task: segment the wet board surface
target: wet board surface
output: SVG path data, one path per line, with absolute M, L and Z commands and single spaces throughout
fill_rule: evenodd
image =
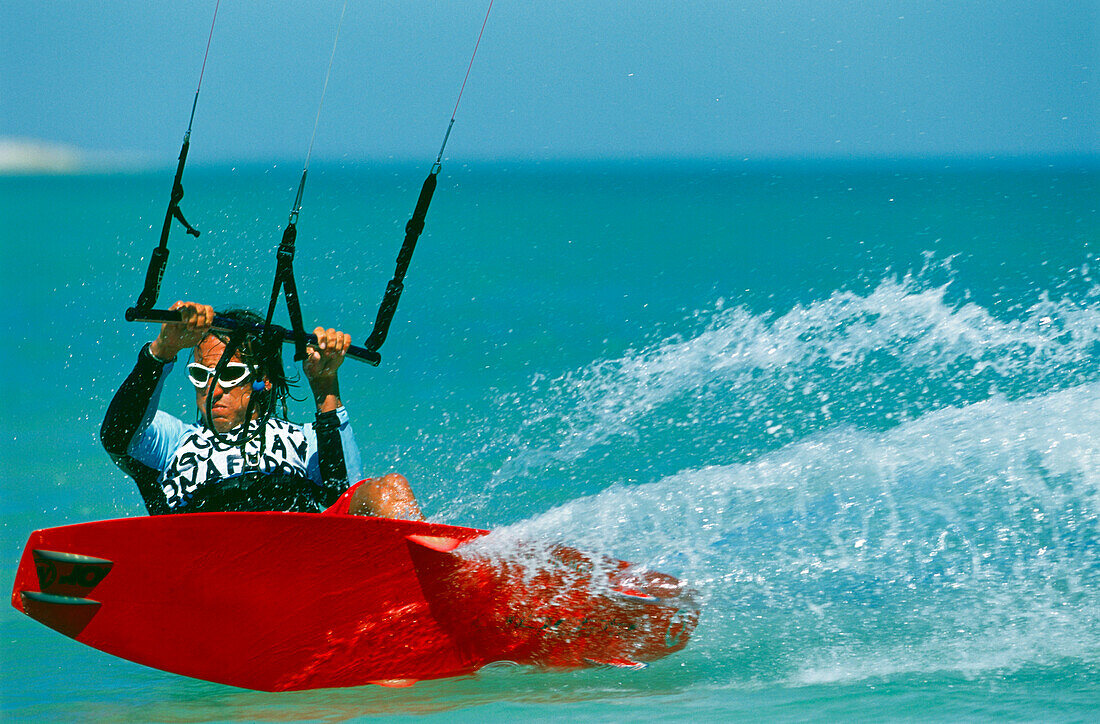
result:
M 637 667 L 685 647 L 700 614 L 691 594 L 675 578 L 560 546 L 523 546 L 499 558 L 467 546 L 488 531 L 444 525 L 353 516 L 288 513 L 199 513 L 101 521 L 35 531 L 27 542 L 15 580 L 12 605 L 49 627 L 104 652 L 165 671 L 244 688 L 274 691 L 379 684 L 399 687 L 419 680 L 469 674 L 497 660 L 563 669 L 599 665 Z

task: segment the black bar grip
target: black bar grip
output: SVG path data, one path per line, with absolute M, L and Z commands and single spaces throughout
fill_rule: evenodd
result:
M 437 169 L 433 167 L 432 171 L 425 179 L 412 216 L 406 225 L 406 235 L 396 261 L 396 267 L 393 279 L 389 282 L 377 315 L 374 327 L 365 344 L 366 349 L 377 356 L 377 351 L 385 341 L 403 289 L 403 281 L 418 239 L 423 230 L 427 211 L 437 185 Z
M 166 247 L 174 212 L 183 196 L 182 177 L 189 149 L 189 138 L 190 130 L 185 136 L 182 144 L 169 201 L 162 229 L 160 240 L 160 248 Z
M 160 323 L 181 322 L 181 314 L 179 310 L 156 309 L 143 310 L 132 306 L 126 311 L 125 320 L 131 322 Z M 267 327 L 263 324 L 254 324 L 241 322 L 218 315 L 215 319 L 211 328 L 230 333 L 242 328 L 255 333 L 262 334 Z M 356 345 L 351 345 L 346 353 L 348 357 L 376 366 L 380 364 L 381 358 L 379 353 Z M 284 343 L 294 344 L 294 332 L 281 328 Z M 310 344 L 317 344 L 317 337 L 312 334 L 306 334 L 306 341 Z
M 375 323 L 372 332 L 365 345 L 367 349 L 376 351 L 386 339 L 400 296 L 403 290 L 403 284 L 395 280 L 391 280 L 388 284 L 386 292 L 377 314 Z
M 167 244 L 171 228 L 171 222 L 174 217 L 179 219 L 189 233 L 197 237 L 200 233 L 187 223 L 177 205 L 184 195 L 181 181 L 189 147 L 190 127 L 183 139 L 170 197 L 158 245 L 153 251 L 151 256 L 144 287 L 136 303 L 137 309 L 150 309 L 156 304 L 169 253 Z
M 424 182 L 412 216 L 406 225 L 406 237 L 396 261 L 397 266 L 395 276 L 396 281 L 403 281 L 409 265 L 417 241 L 424 228 L 426 215 L 435 190 L 437 185 L 437 175 L 431 172 Z
M 150 308 L 156 303 L 169 255 L 169 249 L 165 246 L 153 248 L 144 287 L 136 304 L 136 308 Z

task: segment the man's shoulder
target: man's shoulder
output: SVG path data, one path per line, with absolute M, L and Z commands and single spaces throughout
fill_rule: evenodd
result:
M 175 416 L 157 408 L 153 416 L 150 426 L 160 431 L 180 437 L 202 429 L 201 426 L 195 423 L 188 423 Z

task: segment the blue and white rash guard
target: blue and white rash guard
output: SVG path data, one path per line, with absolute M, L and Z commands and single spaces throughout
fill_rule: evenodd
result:
M 317 415 L 315 423 L 301 426 L 273 417 L 264 424 L 263 439 L 256 432 L 261 422 L 254 420 L 249 423 L 250 438 L 242 448 L 238 443 L 245 427 L 221 435 L 229 442 L 221 442 L 210 428 L 185 422 L 158 409 L 165 374 L 174 366 L 152 357 L 145 345 L 136 365 L 113 398 L 101 428 L 102 443 L 116 464 L 134 479 L 151 515 L 199 510 L 294 510 L 302 512 L 324 510 L 360 475 L 360 458 L 345 407 Z

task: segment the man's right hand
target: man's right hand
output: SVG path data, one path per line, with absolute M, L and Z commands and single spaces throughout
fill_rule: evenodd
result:
M 181 350 L 196 346 L 207 334 L 214 320 L 214 307 L 191 302 L 177 301 L 168 309 L 181 311 L 181 321 L 162 324 L 159 335 L 152 342 L 148 351 L 155 357 L 162 360 L 173 360 Z

